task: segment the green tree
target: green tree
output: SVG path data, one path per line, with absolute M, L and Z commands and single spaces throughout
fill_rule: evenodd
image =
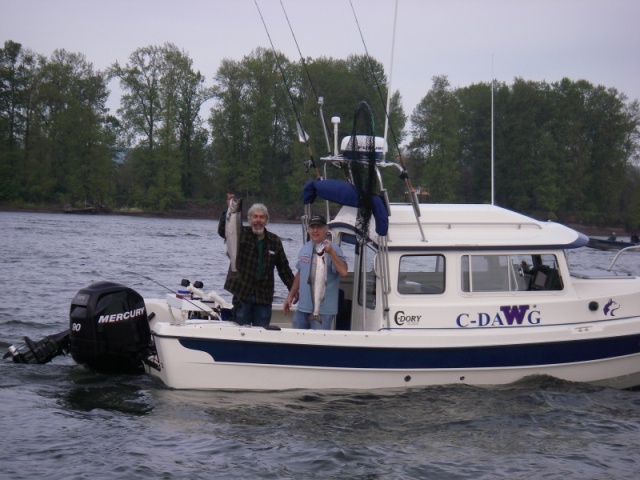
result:
M 627 167 L 632 150 L 628 140 L 633 123 L 624 112 L 624 98 L 615 90 L 599 86 L 591 89 L 589 96 L 586 98 L 585 107 L 588 113 L 586 128 L 591 139 L 591 163 L 592 179 L 587 188 L 592 187 L 592 201 L 596 202 L 603 216 L 618 224 L 623 222 L 622 213 L 623 200 L 621 187 L 627 174 Z
M 215 163 L 218 189 L 237 193 L 247 198 L 264 199 L 270 196 L 287 198 L 287 192 L 281 181 L 290 173 L 293 116 L 290 111 L 282 84 L 282 78 L 276 70 L 276 63 L 272 53 L 263 49 L 257 49 L 240 62 L 224 60 L 216 75 L 217 84 L 216 103 L 209 118 L 213 140 L 212 146 Z M 291 64 L 280 54 L 278 60 L 285 71 L 289 72 Z
M 511 87 L 499 84 L 495 90 L 495 163 L 496 203 L 538 217 L 579 223 L 619 225 L 637 225 L 638 217 L 634 210 L 640 193 L 636 193 L 639 118 L 637 101 L 628 103 L 626 97 L 615 90 L 593 85 L 583 80 L 574 82 L 566 78 L 555 84 L 539 83 L 516 79 Z M 412 117 L 414 137 L 409 147 L 409 161 L 420 178 L 427 178 L 433 201 L 449 201 L 459 199 L 466 202 L 485 202 L 489 200 L 490 170 L 490 87 L 485 84 L 473 85 L 451 92 L 445 77 L 436 77 L 433 88 L 416 108 Z
M 491 123 L 491 84 L 480 83 L 456 90 L 455 93 L 460 107 L 459 116 L 459 132 L 460 138 L 458 158 L 460 166 L 460 181 L 462 201 L 466 203 L 489 203 L 491 199 Z M 494 87 L 494 97 L 501 97 L 500 92 L 507 88 L 497 83 Z
M 165 121 L 167 132 L 172 131 L 177 141 L 177 147 L 180 153 L 181 161 L 181 188 L 183 197 L 191 199 L 196 198 L 202 194 L 203 186 L 198 180 L 202 178 L 206 171 L 204 149 L 206 145 L 207 134 L 202 125 L 202 120 L 199 114 L 201 106 L 213 97 L 215 88 L 205 86 L 205 77 L 199 72 L 193 71 L 193 61 L 184 51 L 180 51 L 172 43 L 164 46 L 164 52 L 166 63 L 166 70 L 161 81 L 164 99 Z
M 184 198 L 193 199 L 197 197 L 197 186 L 202 192 L 208 181 L 202 177 L 208 175 L 205 164 L 206 134 L 199 116 L 201 105 L 212 97 L 213 89 L 204 85 L 205 79 L 199 72 L 193 72 L 192 61 L 184 51 L 180 51 L 175 45 L 168 43 L 161 47 L 153 46 L 138 49 L 130 55 L 128 64 L 122 68 L 117 62 L 110 68 L 111 75 L 118 77 L 125 93 L 122 97 L 119 111 L 130 149 L 125 161 L 133 164 L 131 168 L 123 169 L 136 175 L 133 183 L 119 182 L 122 187 L 128 186 L 134 190 L 124 195 L 135 198 L 135 204 L 162 210 L 180 205 Z
M 409 145 L 410 157 L 417 173 L 414 177 L 421 180 L 428 179 L 431 199 L 436 202 L 461 202 L 460 185 L 460 164 L 458 160 L 459 146 L 459 114 L 460 110 L 459 101 L 451 90 L 449 82 L 446 76 L 438 76 L 433 78 L 433 87 L 420 102 L 411 117 L 413 139 Z
M 30 127 L 34 112 L 33 99 L 39 80 L 39 68 L 45 61 L 43 57 L 23 48 L 21 44 L 9 40 L 5 42 L 4 48 L 0 49 L 0 200 L 11 200 L 26 199 L 25 191 L 26 187 L 24 160 L 30 145 Z
M 572 182 L 564 182 L 563 187 L 565 201 L 561 213 L 569 218 L 591 218 L 590 222 L 595 220 L 594 212 L 599 208 L 592 201 L 592 196 L 586 186 L 592 184 L 591 177 L 593 173 L 590 167 L 591 157 L 591 139 L 586 128 L 588 112 L 585 107 L 585 101 L 592 87 L 587 81 L 574 82 L 569 79 L 565 78 L 554 85 L 554 117 L 549 125 L 560 152 L 560 163 L 559 170 L 561 178 L 571 178 Z
M 384 106 L 372 84 L 372 76 L 377 77 L 384 95 L 386 88 L 384 73 L 380 64 L 354 56 L 345 61 L 327 58 L 309 59 L 294 65 L 279 53 L 277 61 L 271 52 L 259 48 L 240 62 L 225 60 L 218 71 L 216 103 L 210 118 L 217 177 L 221 186 L 244 196 L 273 198 L 281 210 L 293 216 L 300 208 L 299 198 L 301 185 L 313 175 L 304 169 L 304 160 L 312 156 L 320 169 L 319 157 L 328 153 L 334 147 L 325 140 L 325 128 L 332 132 L 320 116 L 320 104 L 324 115 L 341 117 L 340 137 L 351 135 L 355 108 L 361 100 L 376 101 L 376 134 L 383 136 Z M 406 118 L 400 105 L 400 97 L 396 91 L 391 103 L 392 121 L 400 139 Z M 296 126 L 298 119 L 309 136 L 308 144 L 299 142 Z M 373 74 L 366 76 L 364 67 L 375 66 Z
M 550 100 L 551 88 L 548 84 L 532 82 L 516 79 L 511 89 L 511 94 L 505 107 L 505 125 L 501 127 L 503 142 L 501 146 L 503 150 L 496 153 L 498 160 L 496 177 L 501 188 L 497 189 L 496 194 L 497 203 L 519 211 L 533 213 L 546 217 L 554 217 L 560 205 L 560 179 L 554 152 L 554 142 L 550 135 L 549 124 L 553 117 L 553 106 Z
M 37 87 L 33 97 L 33 118 L 30 123 L 30 134 L 29 147 L 25 152 L 24 163 L 28 197 L 30 201 L 70 203 L 80 199 L 93 203 L 103 203 L 110 194 L 111 180 L 109 176 L 111 172 L 113 138 L 106 127 L 106 112 L 105 103 L 108 95 L 105 76 L 95 70 L 82 54 L 56 50 L 49 61 L 39 66 Z
M 132 190 L 123 194 L 131 198 L 135 205 L 154 207 L 156 200 L 164 193 L 157 188 L 157 177 L 162 176 L 164 171 L 158 167 L 159 160 L 154 154 L 157 141 L 157 132 L 162 122 L 162 110 L 161 79 L 164 69 L 164 59 L 161 47 L 149 46 L 137 49 L 129 56 L 129 62 L 122 68 L 117 61 L 109 70 L 111 76 L 119 77 L 123 93 L 120 100 L 121 106 L 118 110 L 121 120 L 126 143 L 131 148 L 124 161 L 133 163 L 130 173 L 134 175 L 131 184 Z M 143 148 L 146 152 L 136 152 Z

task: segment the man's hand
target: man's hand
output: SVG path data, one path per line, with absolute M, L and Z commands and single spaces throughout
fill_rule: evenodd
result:
M 298 302 L 299 298 L 299 292 L 297 292 L 293 295 L 289 294 L 283 305 L 283 311 L 286 316 L 290 310 L 292 304 L 296 304 Z

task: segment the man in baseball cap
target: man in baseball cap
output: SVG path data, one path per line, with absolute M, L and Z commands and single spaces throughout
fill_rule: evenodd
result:
M 297 270 L 294 281 L 284 305 L 284 314 L 288 313 L 292 304 L 298 299 L 296 311 L 293 320 L 293 327 L 304 329 L 332 329 L 338 310 L 338 301 L 340 278 L 348 275 L 348 267 L 344 255 L 339 246 L 330 241 L 327 237 L 329 229 L 325 217 L 321 215 L 312 215 L 309 221 L 307 232 L 310 239 L 301 249 L 298 255 L 296 266 Z M 319 305 L 314 305 L 313 293 L 309 281 L 312 271 L 314 257 L 322 256 L 326 271 L 326 284 L 323 301 Z

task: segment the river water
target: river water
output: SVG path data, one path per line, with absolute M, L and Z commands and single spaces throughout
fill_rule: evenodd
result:
M 209 479 L 213 478 L 492 479 L 500 478 L 601 479 L 637 478 L 640 470 L 640 391 L 623 391 L 541 378 L 501 387 L 442 386 L 370 393 L 298 391 L 271 393 L 174 391 L 143 375 L 101 375 L 89 371 L 63 356 L 46 365 L 16 365 L 7 360 L 0 362 L 0 479 Z M 216 235 L 216 221 L 0 212 L 0 351 L 28 336 L 35 340 L 68 329 L 68 306 L 77 290 L 102 279 L 127 284 L 145 296 L 165 296 L 166 288 L 177 289 L 181 278 L 204 281 L 206 291 L 212 289 L 222 294 L 227 261 L 222 240 Z M 570 264 L 579 270 L 604 271 L 614 254 L 584 248 L 570 254 Z M 269 228 L 282 237 L 289 258 L 293 261 L 303 238 L 299 225 L 272 224 Z M 626 268 L 640 270 L 638 257 L 629 259 Z M 277 279 L 277 297 L 282 299 L 286 290 Z

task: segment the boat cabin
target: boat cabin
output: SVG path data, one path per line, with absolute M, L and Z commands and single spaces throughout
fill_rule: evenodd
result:
M 588 241 L 587 237 L 560 224 L 540 221 L 494 205 L 444 204 L 420 204 L 414 188 L 406 203 L 390 203 L 382 180 L 381 169 L 396 168 L 403 179 L 403 167 L 397 163 L 384 161 L 379 153 L 385 147 L 379 142 L 369 142 L 375 149 L 375 162 L 369 161 L 357 147 L 367 142 L 359 135 L 356 142 L 342 141 L 342 152 L 321 158 L 325 166 L 325 179 L 309 181 L 304 189 L 305 215 L 303 221 L 311 216 L 311 205 L 318 197 L 326 200 L 326 211 L 332 240 L 340 245 L 347 258 L 351 273 L 342 279 L 339 312 L 335 327 L 339 330 L 362 331 L 459 328 L 465 326 L 483 326 L 488 321 L 485 313 L 508 305 L 509 312 L 520 305 L 535 303 L 540 296 L 563 296 L 569 275 L 564 249 L 584 246 Z M 374 165 L 377 188 L 372 200 L 372 214 L 366 238 L 358 237 L 359 194 L 353 178 L 352 168 L 367 163 L 366 169 Z M 327 164 L 340 166 L 345 172 L 346 181 L 326 180 Z M 520 321 L 521 313 L 508 313 L 502 316 L 490 315 L 492 323 Z M 329 215 L 331 200 L 343 206 L 332 219 Z M 275 323 L 288 327 L 287 322 L 275 319 Z M 349 150 L 352 143 L 356 144 L 356 151 Z M 532 316 L 526 321 L 535 322 Z
M 421 223 L 427 239 L 423 240 L 412 216 L 411 205 L 391 204 L 388 238 L 369 242 L 361 254 L 356 253 L 355 226 L 356 208 L 344 207 L 329 224 L 333 240 L 340 245 L 353 272 L 341 280 L 341 289 L 344 294 L 336 324 L 337 330 L 367 330 L 417 328 L 451 328 L 441 322 L 451 316 L 441 314 L 462 304 L 495 304 L 497 298 L 519 303 L 530 303 L 540 296 L 562 295 L 569 272 L 564 253 L 560 246 L 572 243 L 579 245 L 586 240 L 575 234 L 573 240 L 565 235 L 564 227 L 551 223 L 538 222 L 498 207 L 485 205 L 420 205 Z M 535 238 L 537 233 L 548 239 L 555 229 L 557 243 L 540 244 Z M 442 214 L 451 219 L 459 217 L 457 221 L 438 222 Z M 473 322 L 461 316 L 457 323 Z M 476 219 L 471 222 L 462 221 L 466 217 Z

